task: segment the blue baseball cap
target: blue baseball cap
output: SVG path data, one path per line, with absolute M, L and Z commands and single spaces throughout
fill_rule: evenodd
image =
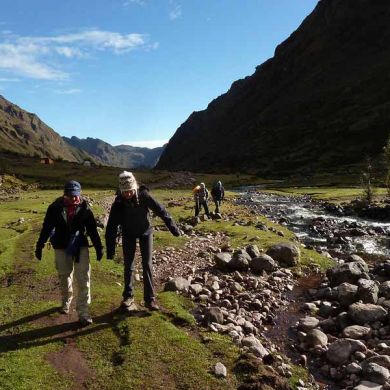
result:
M 80 196 L 81 192 L 81 186 L 79 182 L 72 180 L 68 182 L 67 182 L 64 187 L 64 195 L 69 196 Z

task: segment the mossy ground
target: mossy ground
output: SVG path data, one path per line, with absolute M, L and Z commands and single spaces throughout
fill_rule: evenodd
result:
M 93 372 L 93 376 L 85 378 L 85 387 L 92 389 L 235 389 L 239 382 L 239 375 L 233 374 L 239 352 L 229 339 L 217 334 L 211 334 L 196 327 L 194 319 L 190 313 L 192 303 L 175 293 L 159 293 L 159 299 L 164 309 L 156 314 L 142 311 L 130 316 L 117 310 L 122 291 L 122 265 L 118 262 L 104 260 L 97 263 L 93 250 L 90 251 L 92 268 L 92 296 L 91 313 L 94 318 L 94 325 L 80 330 L 75 322 L 62 320 L 56 309 L 59 300 L 53 250 L 45 249 L 43 259 L 39 262 L 33 258 L 34 246 L 47 206 L 61 193 L 57 190 L 23 192 L 19 200 L 0 203 L 0 389 L 74 389 L 75 380 L 71 373 L 59 372 L 50 362 L 49 355 L 62 352 L 70 339 L 75 341 L 75 345 Z M 293 234 L 283 227 L 274 224 L 228 201 L 223 204 L 223 213 L 236 216 L 229 221 L 206 221 L 196 228 L 207 232 L 218 231 L 225 232 L 232 247 L 241 247 L 252 241 L 264 249 L 277 242 L 293 240 Z M 181 204 L 168 209 L 176 220 L 185 219 L 193 215 L 193 203 L 191 189 L 185 190 L 157 190 L 152 193 L 165 205 L 170 198 L 176 200 Z M 162 230 L 155 233 L 155 246 L 183 246 L 187 238 L 182 237 L 176 238 Z M 329 260 L 312 251 L 303 250 L 303 264 L 320 263 L 323 268 L 329 265 Z M 229 374 L 227 379 L 218 379 L 209 371 L 219 360 L 227 366 Z M 91 189 L 83 192 L 94 200 L 113 194 L 112 190 Z M 270 231 L 261 231 L 254 226 L 260 221 L 283 232 L 283 238 Z M 103 211 L 101 207 L 95 205 L 93 209 L 96 216 Z M 136 299 L 141 300 L 141 288 L 137 288 Z M 231 200 L 237 194 L 228 192 L 226 197 Z M 243 221 L 242 225 L 235 225 L 236 220 Z M 161 225 L 160 221 L 156 219 L 154 224 Z M 17 222 L 23 217 L 25 222 Z

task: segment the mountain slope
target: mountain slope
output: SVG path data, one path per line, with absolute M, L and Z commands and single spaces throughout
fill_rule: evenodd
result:
M 96 160 L 104 164 L 126 168 L 147 167 L 154 167 L 156 164 L 162 152 L 164 147 L 160 147 L 152 149 L 146 148 L 136 147 L 125 145 L 113 146 L 99 139 L 92 138 L 80 139 L 74 136 L 70 138 L 64 137 L 62 138 L 69 144 L 75 147 L 83 150 L 94 156 Z
M 48 157 L 55 159 L 62 159 L 70 161 L 81 161 L 85 158 L 91 158 L 88 154 L 72 147 L 65 143 L 59 134 L 42 122 L 38 116 L 32 113 L 29 113 L 7 100 L 2 96 L 0 96 L 0 151 L 12 152 L 31 156 Z
M 390 128 L 390 47 L 390 2 L 379 0 L 322 0 L 291 36 L 276 48 L 274 57 L 259 66 L 253 75 L 233 83 L 229 91 L 211 102 L 206 110 L 193 113 L 179 128 L 168 144 L 157 165 L 158 169 L 231 172 L 238 171 L 258 172 L 263 175 L 281 175 L 298 171 L 312 172 L 360 162 L 367 155 L 377 155 L 385 144 Z

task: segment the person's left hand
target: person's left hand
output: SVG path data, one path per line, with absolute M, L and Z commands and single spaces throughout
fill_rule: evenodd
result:
M 101 246 L 100 248 L 96 248 L 96 255 L 97 261 L 101 261 L 101 260 L 103 256 L 103 249 Z

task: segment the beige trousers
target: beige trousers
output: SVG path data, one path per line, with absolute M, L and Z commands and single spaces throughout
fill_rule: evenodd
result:
M 76 308 L 79 318 L 84 318 L 89 317 L 89 310 L 88 308 L 91 301 L 90 290 L 90 269 L 89 252 L 87 247 L 82 247 L 80 251 L 80 258 L 79 262 L 74 262 L 72 256 L 67 256 L 65 249 L 55 249 L 55 262 L 58 273 L 62 299 L 62 307 L 69 309 L 73 296 L 73 275 L 75 279 L 76 292 L 77 298 Z

